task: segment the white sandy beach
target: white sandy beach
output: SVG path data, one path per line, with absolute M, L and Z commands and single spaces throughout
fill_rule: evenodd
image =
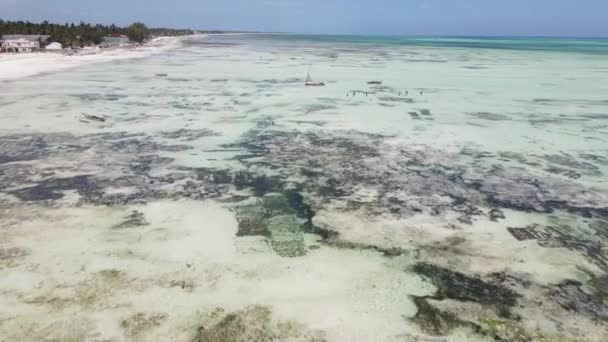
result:
M 119 47 L 106 49 L 96 48 L 92 48 L 82 49 L 70 54 L 68 51 L 56 52 L 26 53 L 0 53 L 0 80 L 10 80 L 33 76 L 45 73 L 55 72 L 75 67 L 101 62 L 133 58 L 140 58 L 177 49 L 180 47 L 180 43 L 183 37 L 160 37 L 152 40 L 141 46 L 136 47 L 132 46 Z

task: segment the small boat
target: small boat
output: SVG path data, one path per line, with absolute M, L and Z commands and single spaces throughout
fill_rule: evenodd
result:
M 316 82 L 311 79 L 310 72 L 310 68 L 309 68 L 305 82 L 305 85 L 308 86 L 325 86 L 325 83 L 321 82 Z

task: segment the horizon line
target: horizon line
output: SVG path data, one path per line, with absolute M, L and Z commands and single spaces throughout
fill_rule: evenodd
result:
M 287 31 L 263 31 L 243 29 L 229 29 L 189 28 L 158 25 L 151 25 L 150 28 L 157 29 L 189 30 L 196 31 L 239 33 L 262 34 L 280 34 L 303 35 L 340 36 L 377 37 L 414 37 L 437 38 L 520 38 L 545 39 L 549 38 L 558 39 L 608 39 L 608 35 L 604 36 L 576 36 L 554 35 L 495 35 L 473 34 L 468 35 L 456 34 L 402 34 L 380 33 L 322 33 Z M 81 20 L 77 22 L 73 21 L 68 21 L 61 23 L 48 20 L 34 21 L 19 19 L 5 19 L 0 16 L 0 20 L 7 22 L 29 22 L 35 24 L 41 24 L 45 21 L 50 24 L 61 25 L 68 23 L 80 24 L 82 22 L 86 24 L 110 26 L 111 25 L 122 26 L 122 24 L 108 23 L 98 23 L 88 22 Z M 142 22 L 147 25 L 144 21 L 133 21 L 136 22 Z

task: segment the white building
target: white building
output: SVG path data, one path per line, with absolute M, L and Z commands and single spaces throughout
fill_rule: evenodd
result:
M 50 36 L 46 35 L 2 35 L 0 38 L 0 52 L 31 52 L 41 48 L 41 44 L 47 43 L 47 41 Z
M 54 43 L 51 43 L 44 48 L 47 50 L 61 50 L 63 45 L 57 42 L 52 42 Z
M 1 48 L 2 52 L 31 52 L 35 50 L 40 48 L 39 42 L 35 41 L 33 42 L 26 39 L 21 38 L 19 39 L 12 39 L 2 40 L 1 44 Z

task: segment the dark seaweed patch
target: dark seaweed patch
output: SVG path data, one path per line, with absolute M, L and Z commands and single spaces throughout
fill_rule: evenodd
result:
M 519 325 L 517 321 L 486 319 L 482 318 L 476 323 L 464 320 L 454 313 L 436 308 L 429 303 L 427 299 L 418 297 L 413 299 L 418 308 L 418 312 L 412 320 L 422 328 L 422 330 L 428 334 L 436 336 L 444 336 L 449 335 L 455 328 L 467 328 L 476 334 L 488 337 L 496 341 L 521 342 L 529 342 L 533 340 Z
M 510 120 L 512 119 L 508 116 L 503 114 L 492 113 L 488 112 L 469 112 L 471 113 L 466 113 L 467 115 L 475 117 L 481 119 L 495 121 L 501 121 Z
M 270 176 L 263 174 L 253 174 L 246 170 L 233 171 L 229 170 L 222 170 L 203 168 L 192 169 L 198 175 L 198 179 L 221 185 L 234 185 L 237 190 L 242 190 L 250 187 L 254 192 L 256 196 L 262 196 L 269 193 L 280 192 L 284 185 L 283 180 L 278 176 Z
M 303 107 L 303 111 L 307 114 L 328 110 L 336 109 L 337 108 L 335 105 L 323 104 L 311 104 Z
M 375 204 L 391 210 L 394 214 L 403 215 L 420 211 L 420 205 L 410 207 L 407 203 L 390 203 L 391 197 L 382 195 L 394 191 L 405 191 L 413 196 L 425 199 L 422 206 L 432 213 L 439 214 L 447 210 L 462 212 L 461 221 L 471 223 L 471 217 L 484 215 L 477 206 L 480 202 L 496 209 L 493 218 L 500 219 L 498 209 L 507 208 L 524 211 L 551 212 L 556 209 L 564 209 L 584 216 L 595 215 L 604 215 L 604 209 L 590 207 L 601 202 L 601 196 L 567 197 L 561 194 L 568 192 L 575 194 L 579 192 L 579 186 L 568 183 L 558 183 L 551 179 L 535 179 L 519 172 L 515 173 L 500 166 L 487 170 L 481 169 L 476 171 L 477 176 L 465 175 L 466 168 L 453 164 L 448 165 L 436 163 L 429 165 L 426 161 L 426 152 L 402 150 L 402 159 L 389 169 L 378 168 L 378 165 L 386 164 L 380 147 L 385 137 L 346 132 L 329 136 L 310 132 L 298 134 L 293 134 L 282 132 L 267 131 L 248 135 L 244 142 L 235 146 L 254 153 L 262 158 L 247 163 L 252 164 L 258 163 L 279 170 L 284 174 L 297 174 L 306 177 L 302 190 L 310 194 L 318 204 L 331 199 L 348 198 L 356 184 L 363 184 L 380 188 L 381 197 Z M 503 153 L 503 157 L 513 157 L 522 162 L 531 163 L 523 155 Z M 493 156 L 483 153 L 467 153 L 475 160 Z M 436 200 L 436 194 L 453 198 L 452 204 Z M 476 205 L 471 202 L 471 198 L 476 198 Z M 298 165 L 308 165 L 304 169 Z M 559 193 L 553 189 L 563 189 Z
M 480 303 L 486 305 L 493 306 L 498 309 L 498 313 L 503 316 L 508 316 L 510 308 L 516 305 L 519 295 L 512 290 L 499 284 L 493 284 L 476 277 L 473 277 L 435 265 L 426 263 L 419 263 L 413 266 L 413 271 L 428 278 L 437 288 L 437 292 L 432 298 L 440 300 L 446 298 Z
M 29 256 L 29 251 L 23 248 L 15 247 L 9 248 L 0 248 L 0 270 L 4 267 L 12 267 L 17 266 L 28 254 Z
M 579 155 L 582 159 L 594 162 L 596 162 L 603 165 L 608 165 L 608 158 L 600 155 L 588 153 L 583 153 Z
M 302 120 L 295 120 L 294 123 L 299 124 L 308 124 L 313 125 L 319 127 L 325 126 L 328 123 L 324 121 Z
M 431 116 L 431 111 L 428 109 L 422 109 L 418 112 L 412 111 L 408 113 L 410 115 L 412 119 L 417 120 L 425 119 L 426 120 L 433 120 L 433 118 Z
M 357 243 L 341 240 L 338 239 L 338 233 L 331 231 L 332 234 L 322 242 L 326 245 L 331 246 L 337 248 L 359 250 L 369 250 L 376 251 L 381 253 L 387 257 L 396 257 L 401 255 L 407 253 L 407 251 L 400 248 L 395 247 L 389 248 L 384 248 L 373 245 L 367 244 Z
M 500 210 L 495 208 L 493 209 L 491 209 L 488 215 L 491 221 L 497 222 L 497 221 L 501 219 L 505 219 L 504 213 Z
M 594 113 L 592 114 L 582 114 L 581 116 L 586 118 L 593 119 L 604 120 L 608 120 L 608 114 L 598 113 Z M 608 101 L 606 103 L 608 106 Z
M 303 79 L 295 78 L 288 78 L 284 79 L 266 79 L 261 82 L 272 84 L 299 84 L 303 82 Z
M 517 325 L 520 318 L 511 314 L 511 308 L 516 305 L 520 295 L 506 286 L 520 285 L 529 286 L 525 282 L 504 273 L 496 273 L 488 275 L 487 280 L 467 275 L 427 263 L 419 263 L 413 266 L 413 271 L 429 279 L 437 288 L 437 292 L 433 296 L 413 297 L 418 310 L 412 321 L 419 325 L 425 332 L 432 335 L 445 336 L 456 328 L 465 327 L 477 334 L 490 337 L 498 341 L 531 341 L 530 337 Z M 494 309 L 501 320 L 481 319 L 477 322 L 464 320 L 454 313 L 436 308 L 430 303 L 429 299 L 440 301 L 446 299 L 479 303 Z
M 399 103 L 413 103 L 415 102 L 412 98 L 404 97 L 386 96 L 384 97 L 379 97 L 378 99 L 381 101 Z
M 491 206 L 529 212 L 551 213 L 555 210 L 563 210 L 586 217 L 592 217 L 596 215 L 604 218 L 608 213 L 608 202 L 603 202 L 603 195 L 597 195 L 589 191 L 581 191 L 586 195 L 594 198 L 594 200 L 578 200 L 574 194 L 581 194 L 580 184 L 557 182 L 551 179 L 542 179 L 520 176 L 514 177 L 499 170 L 479 181 L 480 185 L 475 188 L 486 196 L 486 202 Z M 561 189 L 562 193 L 572 193 L 572 197 L 565 197 L 554 189 Z M 598 202 L 607 206 L 599 207 Z
M 476 332 L 481 332 L 480 327 L 470 322 L 462 320 L 456 315 L 452 313 L 438 309 L 429 304 L 427 298 L 417 297 L 413 299 L 418 309 L 418 311 L 412 320 L 414 322 L 427 334 L 438 336 L 445 336 L 455 329 L 462 327 L 467 327 Z
M 540 166 L 541 164 L 535 161 L 529 160 L 527 157 L 520 153 L 507 151 L 502 151 L 498 153 L 498 154 L 501 159 L 510 161 L 511 160 L 515 161 L 519 163 L 528 165 L 533 166 Z
M 608 100 L 597 100 L 575 99 L 554 99 L 540 98 L 536 98 L 531 101 L 536 104 L 549 105 L 557 105 L 566 104 L 570 105 L 573 104 L 585 106 L 601 106 L 608 105 Z
M 73 176 L 75 177 L 50 179 L 39 182 L 37 185 L 9 192 L 11 194 L 24 201 L 32 201 L 55 200 L 62 198 L 64 196 L 62 191 L 71 190 L 76 190 L 80 194 L 88 197 L 93 194 L 96 195 L 101 190 L 89 175 Z
M 169 315 L 165 313 L 141 313 L 141 312 L 132 315 L 126 318 L 121 321 L 121 326 L 125 331 L 126 335 L 131 337 L 136 336 L 142 333 L 145 333 L 163 324 Z
M 548 155 L 544 155 L 543 158 L 549 162 L 564 166 L 583 169 L 590 169 L 594 170 L 598 168 L 593 165 L 585 162 L 579 162 L 573 157 L 569 155 L 564 153 L 565 154 Z
M 44 138 L 36 136 L 12 135 L 10 136 L 4 136 L 0 137 L 0 164 L 2 164 L 19 161 L 25 161 L 37 159 L 47 154 L 49 146 L 47 142 Z
M 150 196 L 166 196 L 153 189 L 154 186 L 173 182 L 172 176 L 152 177 L 148 172 L 155 166 L 169 163 L 173 159 L 156 156 L 159 151 L 177 151 L 192 148 L 185 145 L 165 145 L 154 142 L 148 135 L 120 133 L 105 133 L 76 136 L 68 134 L 53 134 L 29 136 L 18 135 L 12 136 L 3 136 L 0 140 L 6 148 L 5 153 L 10 156 L 19 155 L 18 159 L 41 160 L 50 156 L 59 155 L 79 159 L 81 152 L 88 151 L 91 155 L 116 154 L 120 157 L 111 162 L 104 158 L 98 158 L 96 166 L 120 169 L 122 174 L 108 178 L 103 174 L 93 176 L 81 171 L 80 166 L 74 163 L 58 166 L 40 166 L 36 163 L 28 164 L 3 164 L 0 173 L 0 189 L 25 201 L 37 201 L 56 200 L 63 197 L 63 191 L 74 190 L 81 196 L 80 201 L 90 203 L 107 205 L 124 204 L 132 202 L 139 202 Z M 103 189 L 117 186 L 137 188 L 137 193 L 123 194 L 105 194 Z M 77 174 L 77 176 L 63 178 L 55 176 L 57 171 L 67 171 Z M 14 189 L 23 183 L 35 185 Z
M 463 68 L 467 69 L 478 70 L 488 69 L 488 67 L 482 66 L 464 66 Z
M 571 280 L 567 280 L 548 290 L 548 296 L 557 303 L 567 310 L 579 313 L 583 313 L 591 316 L 599 320 L 608 321 L 608 306 L 605 301 L 582 290 L 583 284 L 577 281 Z
M 592 275 L 590 280 L 587 285 L 592 289 L 592 294 L 595 298 L 595 301 L 598 302 L 608 303 L 608 275 L 604 274 L 606 275 L 598 276 Z
M 601 242 L 597 240 L 588 239 L 586 240 L 574 235 L 574 228 L 565 225 L 559 226 L 542 226 L 537 224 L 533 224 L 525 227 L 507 227 L 510 234 L 519 241 L 528 240 L 536 240 L 540 246 L 550 248 L 562 247 L 576 252 L 588 258 L 602 268 L 608 269 L 608 255 L 604 249 Z M 601 230 L 596 232 L 600 238 L 603 233 Z
M 107 94 L 89 93 L 86 93 L 84 94 L 75 94 L 71 95 L 71 96 L 79 99 L 84 102 L 103 101 L 117 101 L 128 97 L 128 95 L 124 94 L 117 94 L 113 93 Z
M 165 131 L 161 132 L 161 136 L 164 138 L 180 140 L 187 141 L 193 141 L 205 137 L 215 136 L 219 136 L 220 134 L 209 129 L 199 129 L 195 130 L 189 129 L 181 129 L 174 131 Z
M 139 227 L 140 227 L 148 225 L 150 224 L 147 222 L 143 213 L 136 210 L 133 210 L 122 222 L 114 226 L 113 228 L 119 229 Z
M 299 328 L 298 325 L 290 322 L 275 322 L 272 318 L 271 312 L 268 307 L 260 306 L 252 306 L 239 311 L 220 316 L 221 319 L 207 327 L 201 325 L 196 329 L 196 333 L 191 342 L 226 342 L 249 341 L 269 342 L 274 341 L 298 341 L 321 342 L 326 340 L 319 335 L 306 332 L 303 328 Z M 215 316 L 219 316 L 218 313 L 214 313 L 211 317 Z

